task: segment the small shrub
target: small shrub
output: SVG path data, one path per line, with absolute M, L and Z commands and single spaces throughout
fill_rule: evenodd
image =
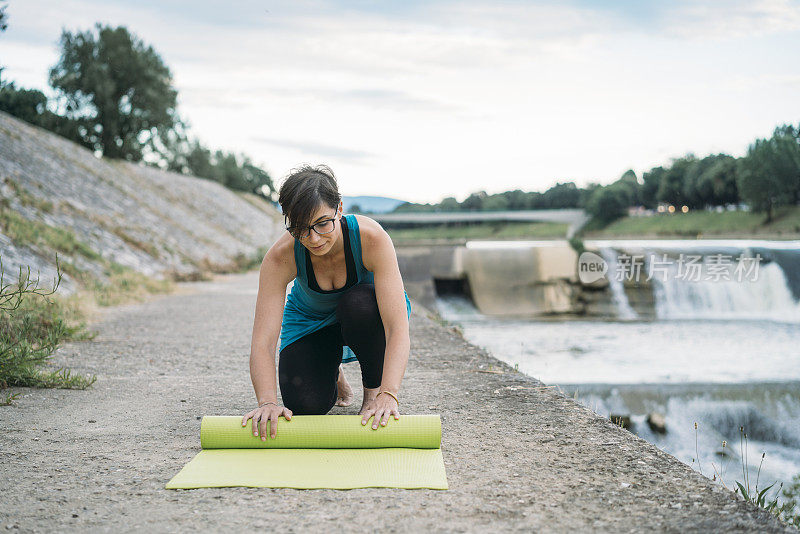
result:
M 0 259 L 0 390 L 15 386 L 79 389 L 84 389 L 94 383 L 96 377 L 73 376 L 69 370 L 61 368 L 51 371 L 41 369 L 64 340 L 88 339 L 92 335 L 86 331 L 84 323 L 75 322 L 76 314 L 67 301 L 52 300 L 48 297 L 54 294 L 61 280 L 61 270 L 57 260 L 57 276 L 52 290 L 47 291 L 39 286 L 39 278 L 31 279 L 30 270 L 20 272 L 17 282 L 7 283 Z M 19 393 L 5 393 L 0 404 L 10 405 Z

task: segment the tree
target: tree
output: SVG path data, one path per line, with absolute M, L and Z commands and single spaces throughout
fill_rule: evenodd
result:
M 13 81 L 0 87 L 0 110 L 1 110 L 29 123 L 34 124 L 38 124 L 41 114 L 45 111 L 46 107 L 47 99 L 43 92 L 38 90 L 17 88 Z
M 643 183 L 640 190 L 642 202 L 644 206 L 651 209 L 656 207 L 658 201 L 657 197 L 661 182 L 668 171 L 662 166 L 651 168 L 651 171 L 643 173 Z
M 800 195 L 800 132 L 793 127 L 784 125 L 776 128 L 771 139 L 758 139 L 749 147 L 747 155 L 740 159 L 740 164 L 737 170 L 737 184 L 741 197 L 750 204 L 753 209 L 766 212 L 766 223 L 773 221 L 773 207 L 785 204 L 796 204 Z
M 689 163 L 684 172 L 683 179 L 683 203 L 693 209 L 701 208 L 711 201 L 706 190 L 701 190 L 699 180 L 702 175 L 714 162 L 716 156 L 709 156 L 704 158 L 695 160 Z
M 485 211 L 503 211 L 508 209 L 508 201 L 503 194 L 497 194 L 488 196 L 484 199 L 481 210 Z
M 776 173 L 772 170 L 772 163 L 773 147 L 769 140 L 763 139 L 758 139 L 749 146 L 747 155 L 740 160 L 740 164 L 737 174 L 737 185 L 742 198 L 749 203 L 752 208 L 757 211 L 764 211 L 766 215 L 765 223 L 773 222 L 773 208 L 781 202 L 781 198 L 784 188 Z
M 219 181 L 224 185 L 232 189 L 237 189 L 241 190 L 244 179 L 241 167 L 238 163 L 236 157 L 233 153 L 226 153 L 218 149 L 214 155 Z
M 656 197 L 658 201 L 680 206 L 688 202 L 684 189 L 685 177 L 690 167 L 696 160 L 695 155 L 689 154 L 687 156 L 673 160 L 672 166 L 667 171 L 661 178 Z
M 485 191 L 481 191 L 474 193 L 470 194 L 461 204 L 462 210 L 473 211 L 479 211 L 483 209 L 483 204 L 488 195 Z
M 578 206 L 580 198 L 580 193 L 575 183 L 571 182 L 559 183 L 544 191 L 542 200 L 545 208 L 557 209 L 568 208 L 574 208 Z
M 625 192 L 626 197 L 627 195 L 628 202 L 627 206 L 638 205 L 642 205 L 640 189 L 641 187 L 638 178 L 633 170 L 628 170 L 615 182 L 616 186 Z
M 776 128 L 770 141 L 772 148 L 772 169 L 783 186 L 784 200 L 788 203 L 797 204 L 800 199 L 800 131 L 790 125 L 783 125 Z
M 513 210 L 523 210 L 527 208 L 527 198 L 525 193 L 519 189 L 514 189 L 516 190 L 505 192 L 504 194 L 508 202 L 508 209 Z
M 212 154 L 210 150 L 202 145 L 195 139 L 190 146 L 189 152 L 186 156 L 186 164 L 188 173 L 192 175 L 217 181 L 221 181 L 218 176 L 212 158 Z
M 271 176 L 264 170 L 256 166 L 245 156 L 243 166 L 243 171 L 245 178 L 245 187 L 249 188 L 248 190 L 266 197 L 272 198 L 277 193 Z
M 146 45 L 124 27 L 111 28 L 97 23 L 96 33 L 91 30 L 73 33 L 63 30 L 60 40 L 61 57 L 49 72 L 50 84 L 58 91 L 66 116 L 81 122 L 81 136 L 87 144 L 105 156 L 136 161 L 142 160 L 147 149 L 157 153 L 155 141 L 163 131 L 174 128 L 177 120 L 176 111 L 177 92 L 173 87 L 170 71 L 153 48 Z
M 526 194 L 527 200 L 527 209 L 543 209 L 547 207 L 545 201 L 544 195 L 540 192 L 530 192 Z
M 17 88 L 14 81 L 0 86 L 0 110 L 19 118 L 27 122 L 54 132 L 73 141 L 81 142 L 79 131 L 79 123 L 51 112 L 47 107 L 48 100 L 44 93 L 38 90 L 32 89 Z
M 629 191 L 619 182 L 615 182 L 614 184 L 596 189 L 588 200 L 586 208 L 587 212 L 596 220 L 603 224 L 607 224 L 625 215 L 627 209 L 630 205 L 630 200 Z
M 694 195 L 700 200 L 702 207 L 726 205 L 740 202 L 736 182 L 736 159 L 728 155 L 720 154 L 703 158 L 706 163 L 703 170 L 693 181 Z
M 8 16 L 5 10 L 7 6 L 4 1 L 3 4 L 5 5 L 0 5 L 0 34 L 7 29 Z M 0 67 L 0 88 L 3 85 L 2 80 L 2 72 L 4 68 Z
M 602 187 L 601 185 L 595 182 L 591 182 L 584 188 L 580 190 L 580 194 L 579 198 L 578 207 L 582 208 L 586 208 L 591 197 L 596 190 Z
M 457 211 L 461 208 L 458 202 L 454 197 L 446 197 L 439 205 L 439 210 L 445 212 L 452 212 Z

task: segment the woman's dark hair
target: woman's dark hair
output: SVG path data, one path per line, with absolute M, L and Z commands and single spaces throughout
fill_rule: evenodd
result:
M 293 169 L 284 181 L 280 188 L 278 200 L 284 215 L 288 218 L 289 226 L 310 226 L 312 216 L 321 203 L 333 208 L 337 208 L 341 198 L 333 171 L 327 165 L 304 165 L 296 169 Z

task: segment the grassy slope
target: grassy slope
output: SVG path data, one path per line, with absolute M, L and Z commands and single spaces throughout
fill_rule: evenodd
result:
M 800 207 L 784 207 L 776 210 L 773 222 L 767 225 L 763 224 L 765 217 L 763 213 L 741 212 L 726 212 L 720 213 L 701 211 L 696 211 L 685 214 L 658 215 L 650 217 L 625 217 L 600 230 L 587 229 L 584 233 L 585 237 L 708 237 L 767 237 L 781 239 L 793 239 L 800 238 Z

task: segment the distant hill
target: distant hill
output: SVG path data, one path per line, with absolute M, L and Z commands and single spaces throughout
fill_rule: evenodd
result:
M 361 212 L 366 213 L 387 213 L 393 211 L 397 206 L 407 201 L 387 197 L 373 196 L 343 196 L 343 208 L 345 212 L 350 212 L 350 208 L 355 205 L 360 207 Z

